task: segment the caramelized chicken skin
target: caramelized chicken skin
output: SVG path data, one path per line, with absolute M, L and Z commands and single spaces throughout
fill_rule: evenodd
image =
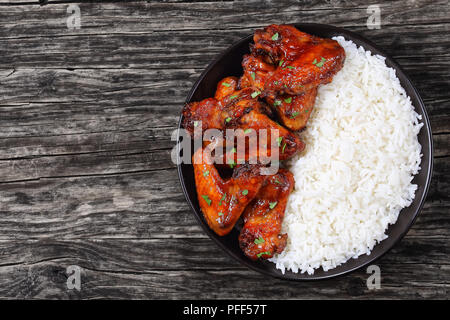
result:
M 261 56 L 248 55 L 244 55 L 242 62 L 242 65 L 244 72 L 242 76 L 239 80 L 239 87 L 242 88 L 252 87 L 256 90 L 263 91 L 265 82 L 267 77 L 271 75 L 276 69 L 276 67 L 263 61 Z
M 278 147 L 279 160 L 285 160 L 291 157 L 299 151 L 304 150 L 304 144 L 299 137 L 268 117 L 266 113 L 266 106 L 255 97 L 253 99 L 252 95 L 255 91 L 251 88 L 244 88 L 224 97 L 221 101 L 211 98 L 188 104 L 183 108 L 183 127 L 193 136 L 195 126 L 201 124 L 203 132 L 208 129 L 218 129 L 224 131 L 227 129 L 243 129 L 235 132 L 237 137 L 244 135 L 250 135 L 252 130 L 257 133 L 260 138 L 257 145 L 253 145 L 251 149 L 246 148 L 244 162 L 251 158 L 263 159 L 272 157 L 272 150 L 271 146 Z M 270 139 L 273 130 L 277 130 L 279 137 L 277 142 Z M 261 129 L 266 130 L 267 134 L 265 139 L 264 135 L 259 135 Z M 237 163 L 237 155 L 234 163 Z M 225 161 L 222 163 L 229 163 L 229 161 Z
M 267 176 L 261 175 L 260 170 L 260 166 L 252 165 L 243 165 L 235 169 L 231 178 L 224 180 L 219 174 L 212 161 L 210 154 L 214 144 L 214 142 L 203 149 L 199 148 L 193 155 L 193 161 L 195 180 L 199 203 L 205 219 L 212 230 L 221 236 L 225 235 L 230 232 L 248 204 L 256 196 Z
M 312 46 L 315 42 L 321 39 L 300 31 L 293 26 L 289 25 L 270 25 L 264 28 L 256 30 L 253 37 L 254 43 L 251 49 L 252 54 L 256 56 L 260 55 L 263 56 L 266 62 L 278 65 L 280 61 L 292 61 L 296 59 Z
M 342 68 L 345 58 L 345 51 L 335 40 L 316 37 L 300 31 L 294 27 L 289 25 L 271 25 L 261 30 L 256 30 L 254 37 L 254 45 L 251 52 L 255 55 L 262 55 L 269 61 L 278 66 L 277 70 L 267 77 L 264 86 L 265 95 L 285 94 L 296 95 L 301 94 L 314 88 L 321 84 L 329 83 L 335 74 Z
M 317 88 L 314 88 L 309 91 L 304 93 L 304 94 L 292 96 L 288 95 L 282 96 L 277 96 L 276 98 L 270 97 L 266 98 L 267 102 L 273 107 L 284 126 L 294 131 L 300 130 L 304 128 L 312 112 L 317 94 Z
M 238 83 L 238 79 L 235 77 L 230 76 L 223 79 L 218 83 L 217 88 L 215 94 L 215 99 L 219 100 L 219 101 L 223 99 L 227 96 L 231 95 L 236 91 Z
M 239 244 L 246 256 L 253 260 L 260 258 L 265 259 L 271 258 L 276 253 L 280 253 L 285 249 L 287 238 L 287 234 L 281 234 L 282 223 L 288 198 L 294 187 L 294 179 L 292 173 L 284 169 L 280 169 L 278 173 L 269 177 L 254 199 L 245 210 L 243 215 L 244 225 L 239 237 Z

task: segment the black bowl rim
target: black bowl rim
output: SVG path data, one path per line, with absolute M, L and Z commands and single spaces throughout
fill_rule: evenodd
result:
M 348 274 L 364 267 L 381 258 L 402 240 L 416 220 L 424 205 L 431 183 L 433 168 L 433 154 L 434 152 L 431 126 L 425 105 L 417 89 L 413 84 L 409 77 L 396 61 L 389 55 L 372 42 L 364 37 L 358 34 L 343 28 L 327 24 L 309 23 L 291 23 L 299 29 L 306 27 L 331 28 L 341 35 L 347 34 L 363 43 L 376 49 L 389 63 L 393 67 L 404 75 L 405 80 L 413 90 L 419 104 L 413 107 L 420 108 L 423 112 L 423 117 L 422 121 L 428 134 L 429 156 L 429 161 L 427 169 L 427 175 L 423 193 L 420 200 L 419 205 L 411 221 L 392 243 L 392 244 L 379 254 L 375 255 L 365 262 L 352 268 L 350 268 L 339 273 L 322 276 L 314 276 L 314 274 L 306 278 L 297 278 L 286 273 L 282 274 L 273 274 L 263 269 L 259 269 L 235 254 L 225 245 L 216 239 L 212 230 L 204 223 L 188 195 L 184 179 L 182 174 L 181 163 L 179 156 L 180 149 L 177 149 L 177 169 L 180 182 L 184 195 L 196 218 L 203 229 L 214 242 L 229 255 L 242 264 L 252 270 L 268 276 L 288 281 L 311 281 L 324 280 L 341 276 Z M 191 89 L 186 99 L 185 103 L 189 102 L 204 78 L 220 59 L 229 54 L 236 47 L 250 40 L 253 35 L 251 34 L 233 43 L 226 50 L 215 56 L 198 78 Z M 178 125 L 178 129 L 182 128 L 182 122 L 183 116 L 180 114 Z M 178 136 L 177 142 L 181 138 Z

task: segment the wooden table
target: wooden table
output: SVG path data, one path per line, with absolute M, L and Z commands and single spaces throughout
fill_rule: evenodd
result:
M 449 243 L 450 237 L 450 75 L 450 6 L 448 1 L 368 1 L 380 7 L 381 29 L 369 29 L 366 23 L 371 12 L 366 1 L 270 1 L 266 0 L 209 2 L 184 1 L 91 3 L 79 4 L 81 21 L 79 30 L 73 20 L 76 9 L 65 1 L 2 1 L 0 8 L 0 298 L 266 298 L 270 299 L 315 298 L 448 298 L 450 283 Z M 396 247 L 376 263 L 381 269 L 381 290 L 369 290 L 365 284 L 369 274 L 363 269 L 346 276 L 326 281 L 298 283 L 269 278 L 243 267 L 223 252 L 204 234 L 185 201 L 170 154 L 174 144 L 170 136 L 177 123 L 184 100 L 193 83 L 211 60 L 235 41 L 270 23 L 294 23 L 309 22 L 334 24 L 366 36 L 394 57 L 410 76 L 424 99 L 432 124 L 435 145 L 434 176 L 426 204 L 415 225 Z M 68 289 L 66 267 L 77 264 L 81 269 L 81 290 Z

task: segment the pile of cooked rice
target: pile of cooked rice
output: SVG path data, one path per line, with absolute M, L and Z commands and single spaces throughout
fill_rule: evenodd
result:
M 315 269 L 322 267 L 325 272 L 351 259 L 370 252 L 376 244 L 386 238 L 385 232 L 389 224 L 395 223 L 401 209 L 410 205 L 414 197 L 417 186 L 411 183 L 414 174 L 420 170 L 421 148 L 417 136 L 422 124 L 418 121 L 422 118 L 415 112 L 410 100 L 391 67 L 387 67 L 383 57 L 374 55 L 342 37 L 335 37 L 345 50 L 346 58 L 343 69 L 336 75 L 331 83 L 320 87 L 313 112 L 306 128 L 300 135 L 306 144 L 306 150 L 290 161 L 288 167 L 295 177 L 295 189 L 290 196 L 283 225 L 283 232 L 288 233 L 288 243 L 284 251 L 270 259 L 278 269 L 313 274 Z

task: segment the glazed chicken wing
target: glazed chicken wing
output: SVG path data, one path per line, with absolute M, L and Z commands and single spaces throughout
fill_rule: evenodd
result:
M 292 61 L 296 59 L 311 47 L 317 41 L 321 39 L 300 31 L 293 26 L 289 25 L 270 25 L 262 29 L 255 30 L 254 37 L 253 36 L 254 44 L 251 49 L 252 54 L 256 56 L 263 56 L 266 62 L 271 63 L 278 66 L 280 61 Z
M 297 131 L 305 127 L 310 114 L 314 105 L 317 92 L 317 88 L 315 87 L 310 90 L 300 95 L 289 95 L 277 96 L 265 94 L 265 99 L 269 105 L 273 108 L 282 124 L 290 130 Z M 261 56 L 245 55 L 242 64 L 244 70 L 244 74 L 239 80 L 239 86 L 243 88 L 250 87 L 256 88 L 256 90 L 263 90 L 267 79 L 273 74 L 276 69 L 274 66 L 263 61 Z
M 266 97 L 267 102 L 273 107 L 283 125 L 291 130 L 296 131 L 303 129 L 306 125 L 314 106 L 315 100 L 317 93 L 317 88 L 313 88 L 303 94 L 294 96 L 287 95 L 274 97 Z
M 310 90 L 322 84 L 330 82 L 335 74 L 342 68 L 345 58 L 345 51 L 336 40 L 328 39 L 324 39 L 307 34 L 298 30 L 292 26 L 286 25 L 272 25 L 262 30 L 256 30 L 254 38 L 255 44 L 252 50 L 253 54 L 258 55 L 263 55 L 274 64 L 278 66 L 277 70 L 267 77 L 264 86 L 265 95 L 285 94 L 298 95 Z
M 203 149 L 199 148 L 193 155 L 193 162 L 196 186 L 200 207 L 207 222 L 211 229 L 221 236 L 225 235 L 230 232 L 248 204 L 257 194 L 266 178 L 266 176 L 260 174 L 260 166 L 251 165 L 244 165 L 235 169 L 232 177 L 226 180 L 222 179 L 214 165 L 210 155 L 214 142 Z
M 253 260 L 260 258 L 265 259 L 271 258 L 276 253 L 280 253 L 285 249 L 287 238 L 287 234 L 281 234 L 282 223 L 288 198 L 294 186 L 294 179 L 292 173 L 284 169 L 280 169 L 278 173 L 268 178 L 263 186 L 259 191 L 256 197 L 245 210 L 243 215 L 244 225 L 239 237 L 239 244 L 246 256 Z
M 239 80 L 239 87 L 242 88 L 252 87 L 259 91 L 263 91 L 265 82 L 267 77 L 271 75 L 276 69 L 276 67 L 268 63 L 264 62 L 261 56 L 248 55 L 244 55 L 242 65 L 244 72 L 242 76 Z
M 219 100 L 219 101 L 224 99 L 225 97 L 230 96 L 237 90 L 238 81 L 239 80 L 235 77 L 230 76 L 223 79 L 218 83 L 217 88 L 215 94 L 215 99 Z
M 183 127 L 193 135 L 196 126 L 201 125 L 203 132 L 208 129 L 214 128 L 224 131 L 227 129 L 242 129 L 234 132 L 238 140 L 240 136 L 251 136 L 253 132 L 259 137 L 257 145 L 247 147 L 244 159 L 238 162 L 244 162 L 251 158 L 263 159 L 272 157 L 272 147 L 278 147 L 279 160 L 285 160 L 291 157 L 296 153 L 304 149 L 304 144 L 299 137 L 268 117 L 266 113 L 266 106 L 257 99 L 252 88 L 244 88 L 244 89 L 232 92 L 219 100 L 212 98 L 188 104 L 183 108 Z M 278 134 L 278 141 L 272 141 L 271 136 L 273 130 L 277 130 Z M 234 154 L 235 159 L 231 163 L 238 163 L 237 154 Z M 262 129 L 266 130 L 266 135 L 262 134 Z M 222 163 L 230 163 L 229 159 Z M 216 94 L 222 97 L 222 93 Z

